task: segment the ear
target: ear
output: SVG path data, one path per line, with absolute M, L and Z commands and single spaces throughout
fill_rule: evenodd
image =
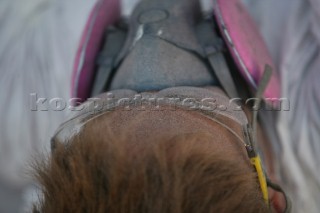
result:
M 286 206 L 286 200 L 284 194 L 275 190 L 271 188 L 269 188 L 269 198 L 271 207 L 273 210 L 273 212 L 280 213 L 281 213 L 285 212 Z

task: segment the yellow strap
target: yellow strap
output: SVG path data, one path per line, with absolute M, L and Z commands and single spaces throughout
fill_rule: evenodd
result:
M 269 200 L 267 184 L 266 178 L 263 170 L 261 160 L 259 156 L 257 156 L 250 159 L 251 163 L 255 168 L 257 172 L 260 185 L 261 190 L 263 195 L 263 199 L 264 199 L 267 205 L 269 205 Z

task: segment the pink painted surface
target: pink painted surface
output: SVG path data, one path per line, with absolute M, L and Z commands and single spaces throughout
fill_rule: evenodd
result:
M 81 98 L 82 100 L 86 100 L 89 97 L 94 78 L 95 65 L 95 61 L 99 51 L 104 38 L 104 34 L 107 27 L 114 23 L 120 16 L 120 0 L 98 0 L 91 13 L 87 23 L 84 30 L 76 56 L 75 60 L 73 73 L 72 78 L 72 87 L 71 96 L 75 98 Z
M 277 76 L 274 64 L 261 35 L 260 34 L 253 20 L 242 3 L 238 0 L 214 0 L 215 15 L 217 20 L 222 34 L 235 61 L 242 75 L 253 88 L 256 89 L 257 85 L 260 81 L 266 64 L 270 65 L 273 69 L 273 75 L 264 95 L 265 98 L 280 98 L 280 86 L 279 79 Z

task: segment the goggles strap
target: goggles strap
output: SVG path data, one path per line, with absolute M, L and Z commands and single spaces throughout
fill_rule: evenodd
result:
M 252 128 L 250 132 L 250 126 L 248 129 L 249 137 L 249 143 L 251 143 L 251 152 L 247 152 L 249 153 L 250 160 L 252 164 L 255 168 L 257 172 L 260 185 L 263 194 L 263 198 L 269 206 L 268 189 L 266 188 L 270 187 L 276 191 L 280 192 L 284 195 L 286 204 L 286 208 L 284 212 L 287 213 L 291 212 L 292 207 L 291 202 L 289 198 L 284 191 L 278 184 L 272 183 L 270 179 L 266 175 L 263 169 L 261 159 L 255 150 L 257 145 L 256 143 L 257 139 L 257 127 L 258 111 L 260 108 L 264 93 L 267 87 L 272 75 L 272 68 L 267 64 L 257 91 L 253 112 L 252 123 Z
M 269 204 L 269 197 L 268 192 L 267 179 L 266 174 L 262 166 L 262 164 L 260 156 L 256 153 L 257 147 L 257 143 L 256 145 L 257 137 L 257 127 L 258 111 L 260 108 L 263 96 L 263 95 L 270 80 L 272 73 L 272 68 L 268 65 L 266 65 L 260 84 L 258 85 L 258 89 L 255 98 L 255 102 L 253 108 L 252 124 L 252 128 L 248 127 L 247 130 L 249 135 L 247 137 L 249 140 L 249 144 L 251 145 L 251 149 L 249 151 L 247 148 L 251 163 L 254 167 L 258 175 L 258 179 L 263 196 L 263 198 L 268 206 Z
M 272 75 L 272 68 L 268 65 L 266 65 L 265 68 L 262 78 L 258 86 L 257 92 L 256 94 L 254 107 L 253 111 L 252 124 L 253 142 L 256 142 L 257 140 L 257 126 L 258 112 L 260 108 L 263 97 L 263 95 L 268 85 Z M 254 146 L 257 144 L 253 144 Z

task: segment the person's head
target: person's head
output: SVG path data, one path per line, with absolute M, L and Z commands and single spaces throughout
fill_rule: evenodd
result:
M 52 154 L 47 161 L 40 161 L 36 168 L 36 174 L 43 191 L 43 200 L 34 208 L 34 212 L 100 212 L 161 213 L 165 212 L 172 213 L 188 212 L 192 213 L 223 212 L 243 212 L 248 213 L 271 212 L 263 199 L 256 173 L 252 167 L 244 147 L 234 135 L 216 123 L 196 112 L 179 110 L 172 110 L 168 109 L 158 111 L 114 111 L 95 119 L 83 127 L 80 133 L 65 143 L 55 141 Z

